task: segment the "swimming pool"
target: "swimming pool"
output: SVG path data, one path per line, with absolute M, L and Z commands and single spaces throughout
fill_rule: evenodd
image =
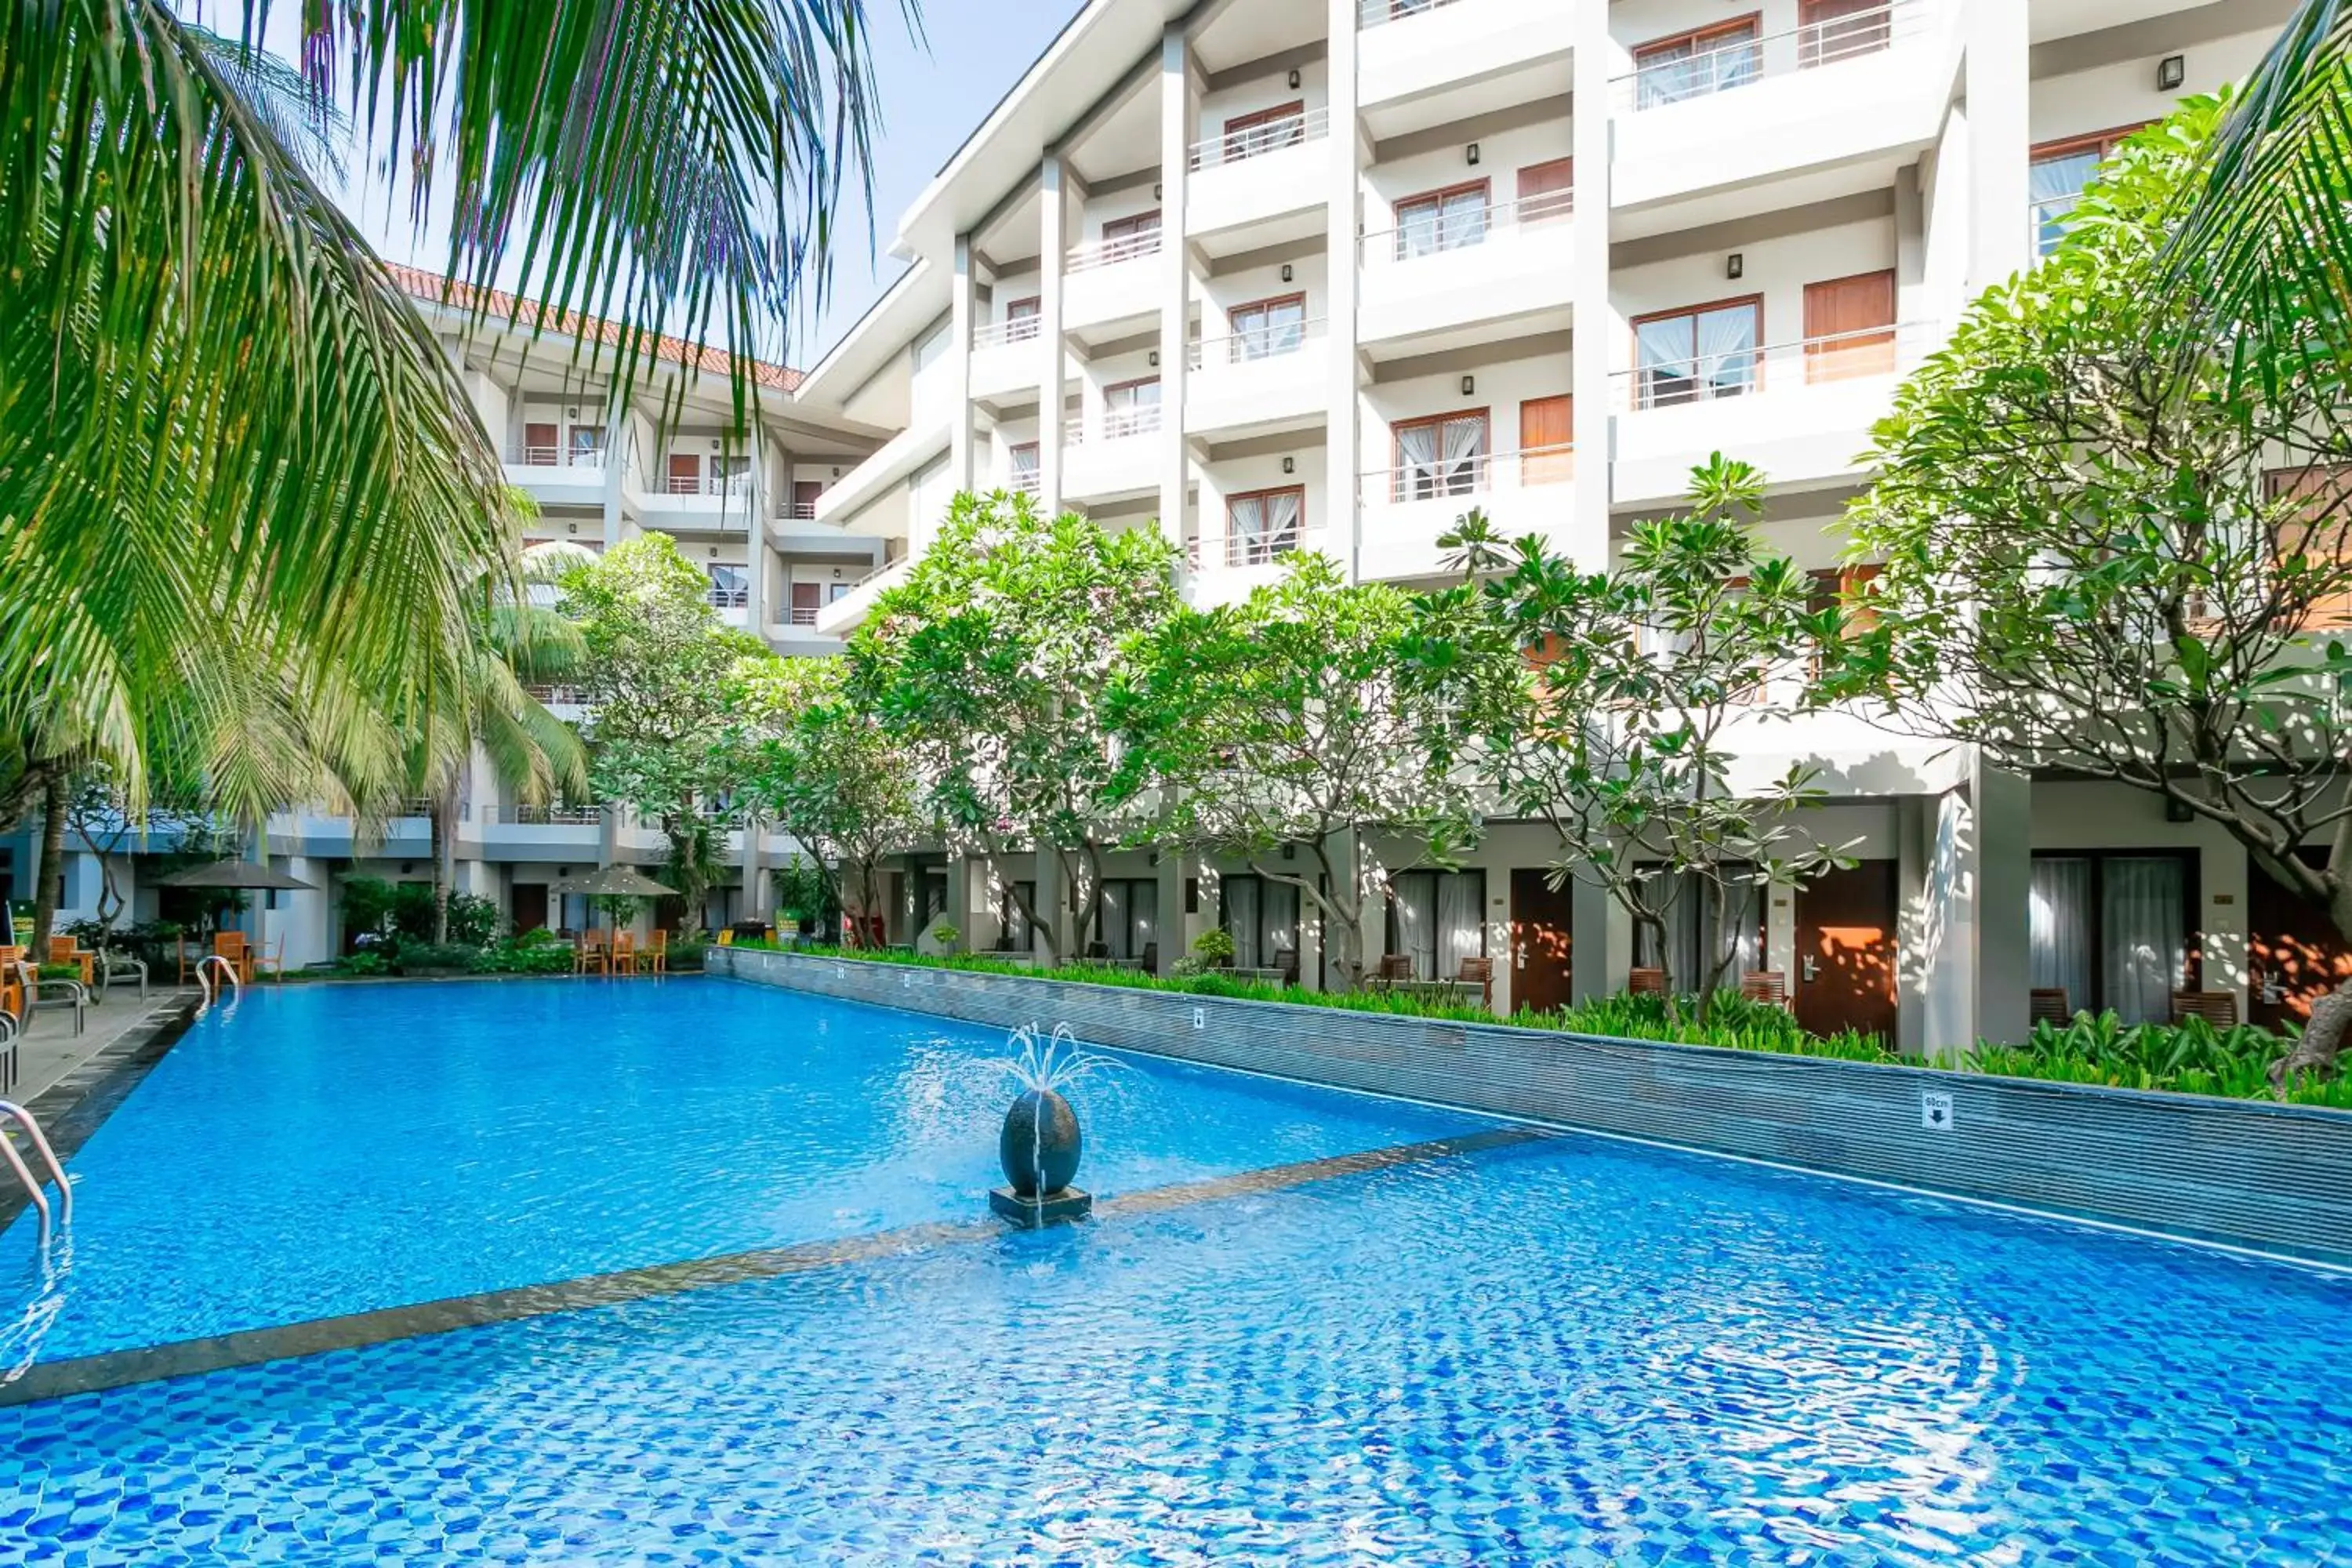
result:
M 0 1561 L 172 1562 L 403 1560 L 961 1563 L 2312 1562 L 2352 1538 L 2352 1428 L 2330 1326 L 2352 1306 L 2346 1278 L 1711 1159 L 1568 1135 L 1153 1212 L 1114 1205 L 1088 1225 L 925 1247 L 774 1279 L 0 1410 Z M 1258 1165 L 1372 1141 L 1479 1125 L 1474 1119 L 1150 1067 L 1123 1112 L 1126 1137 L 1199 1140 L 1150 1173 Z M 927 1081 L 904 1066 L 932 1022 L 866 1010 L 834 1016 L 839 1055 L 898 1069 L 821 1069 L 860 1091 Z M 693 1020 L 697 1038 L 776 993 L 709 984 L 622 999 L 583 985 L 532 1008 L 635 1006 Z M 167 1059 L 75 1162 L 96 1171 L 102 1142 L 217 1070 L 198 1055 L 191 1079 Z M 630 1254 L 713 1233 L 639 1220 L 619 1230 Z M 1104 1114 L 1089 1116 L 1089 1174 L 1107 1189 L 1114 1154 Z M 182 1045 L 234 1052 L 252 1014 Z M 97 1236 L 104 1190 L 92 1176 L 80 1225 Z M 787 996 L 751 1034 L 800 1015 Z

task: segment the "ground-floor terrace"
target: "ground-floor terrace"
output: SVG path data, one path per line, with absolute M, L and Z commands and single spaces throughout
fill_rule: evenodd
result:
M 1858 1027 L 1915 1052 L 2021 1035 L 2032 1016 L 2110 1008 L 2128 1022 L 2166 1019 L 2190 1009 L 2270 1025 L 2302 1016 L 2311 997 L 2352 973 L 2352 958 L 2324 920 L 2252 867 L 2243 849 L 2212 824 L 2170 821 L 2159 798 L 2118 785 L 1982 773 L 1938 792 L 1839 798 L 1805 813 L 1806 831 L 1854 861 L 1803 887 L 1749 889 L 1722 923 L 1734 953 L 1726 974 L 1784 994 L 1801 1023 L 1819 1033 Z M 1361 923 L 1367 967 L 1387 959 L 1419 980 L 1472 979 L 1499 1014 L 1623 991 L 1645 969 L 1696 974 L 1712 911 L 1697 889 L 1674 900 L 1664 932 L 1643 931 L 1600 887 L 1558 871 L 1557 841 L 1540 823 L 1491 822 L 1478 845 L 1444 867 L 1421 862 L 1404 844 L 1369 836 L 1357 852 L 1391 876 Z M 1297 847 L 1257 863 L 1124 849 L 1105 853 L 1087 952 L 1165 972 L 1213 928 L 1230 935 L 1234 967 L 1326 989 L 1340 984 L 1338 937 L 1290 878 L 1321 879 L 1313 857 Z M 662 839 L 649 828 L 589 813 L 580 821 L 460 827 L 449 869 L 452 889 L 489 900 L 514 930 L 575 931 L 612 923 L 611 914 L 554 889 L 564 879 L 619 862 L 661 876 Z M 1037 959 L 1045 946 L 1022 910 L 1071 906 L 1055 856 L 1016 855 L 994 863 L 930 849 L 893 858 L 884 873 L 880 940 L 935 952 L 943 921 L 964 950 Z M 402 818 L 376 841 L 354 842 L 346 826 L 305 818 L 271 836 L 268 861 L 317 890 L 249 894 L 226 918 L 291 969 L 331 962 L 352 945 L 340 891 L 353 876 L 429 885 L 432 847 L 420 822 Z M 782 834 L 723 835 L 720 874 L 696 912 L 672 901 L 643 910 L 636 923 L 703 926 L 775 918 L 775 871 L 798 851 Z M 151 842 L 111 859 L 124 923 L 189 915 L 160 882 L 173 846 Z M 59 903 L 67 922 L 97 915 L 100 857 L 71 839 Z M 22 832 L 0 840 L 0 877 L 16 899 L 29 899 L 36 844 Z

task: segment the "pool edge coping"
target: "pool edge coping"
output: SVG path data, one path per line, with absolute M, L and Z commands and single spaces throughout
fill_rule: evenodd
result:
M 112 1040 L 25 1103 L 69 1174 L 73 1158 L 185 1036 L 204 1010 L 200 993 L 185 992 L 168 996 Z M 0 1232 L 5 1232 L 31 1205 L 30 1194 L 17 1187 L 0 1192 Z

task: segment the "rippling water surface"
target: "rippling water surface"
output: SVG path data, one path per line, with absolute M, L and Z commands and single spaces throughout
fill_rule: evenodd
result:
M 155 1564 L 233 1562 L 1357 1563 L 2296 1563 L 2331 1561 L 2352 1541 L 2352 1411 L 2340 1374 L 2352 1280 L 1767 1170 L 1569 1136 L 1516 1149 L 970 1246 L 935 1247 L 805 1275 L 0 1411 L 0 1560 Z M 1278 1093 L 1261 1125 L 1287 1130 L 1321 1113 Z M 693 1029 L 704 1036 L 732 992 L 695 994 Z

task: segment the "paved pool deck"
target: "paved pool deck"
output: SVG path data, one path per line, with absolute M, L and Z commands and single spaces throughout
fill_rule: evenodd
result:
M 32 1027 L 16 1040 L 17 1075 L 4 1097 L 27 1106 L 98 1060 L 106 1052 L 132 1034 L 184 1016 L 201 998 L 195 988 L 152 987 L 143 1001 L 131 987 L 119 986 L 110 999 L 88 1007 L 84 1031 L 76 1034 L 70 1009 L 47 1006 L 37 1011 Z

